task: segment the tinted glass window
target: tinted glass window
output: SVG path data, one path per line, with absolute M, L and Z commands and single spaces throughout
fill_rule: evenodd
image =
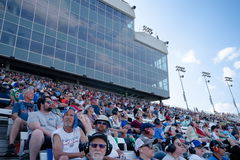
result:
M 53 56 L 54 54 L 54 48 L 49 46 L 44 45 L 43 53 L 44 55 Z
M 21 26 L 19 26 L 18 35 L 23 37 L 30 38 L 31 30 Z
M 31 43 L 30 50 L 34 52 L 40 53 L 41 55 L 42 51 L 42 44 L 37 42 L 32 41 Z
M 15 35 L 10 34 L 5 32 L 2 32 L 1 40 L 0 41 L 3 43 L 14 46 L 15 44 Z
M 45 44 L 52 46 L 55 46 L 55 38 L 51 37 L 46 35 L 45 38 Z
M 43 34 L 42 34 L 38 32 L 33 31 L 32 34 L 32 39 L 39 42 L 43 42 Z
M 27 50 L 29 49 L 29 41 L 30 43 L 29 39 L 25 39 L 25 38 L 18 37 L 17 40 L 16 47 L 21 48 Z
M 16 34 L 17 29 L 17 25 L 6 21 L 4 21 L 4 23 L 3 30 L 10 33 L 15 34 Z
M 55 57 L 61 59 L 61 60 L 65 60 L 65 51 L 57 49 L 56 49 L 55 53 Z

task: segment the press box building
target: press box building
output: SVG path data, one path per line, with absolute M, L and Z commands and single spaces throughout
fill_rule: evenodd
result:
M 167 47 L 164 42 L 146 33 L 134 31 L 134 22 L 135 16 L 134 9 L 126 2 L 119 0 L 4 0 L 0 2 L 0 62 L 12 69 L 24 71 L 32 71 L 35 73 L 77 81 L 84 84 L 134 96 L 148 98 L 155 100 L 160 100 L 169 98 L 169 82 L 168 78 Z

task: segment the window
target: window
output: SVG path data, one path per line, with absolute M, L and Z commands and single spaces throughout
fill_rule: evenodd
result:
M 30 40 L 28 39 L 23 38 L 19 37 L 17 39 L 16 47 L 21 48 L 27 50 L 29 49 L 29 44 Z
M 17 25 L 6 21 L 4 21 L 4 23 L 3 30 L 10 33 L 15 34 L 16 34 L 17 29 Z
M 58 49 L 56 49 L 55 52 L 55 58 L 58 58 L 62 60 L 65 60 L 65 51 Z
M 61 40 L 57 40 L 56 44 L 56 48 L 57 48 L 61 49 L 66 50 L 66 42 L 65 42 Z
M 31 30 L 27 28 L 20 26 L 19 25 L 18 35 L 26 38 L 30 38 Z
M 49 56 L 53 56 L 54 54 L 54 48 L 49 46 L 44 45 L 43 54 Z
M 69 52 L 67 52 L 66 59 L 66 61 L 71 63 L 75 63 L 76 55 Z
M 14 46 L 15 44 L 15 35 L 9 34 L 11 33 L 2 32 L 1 40 L 0 41 L 3 43 Z
M 40 32 L 33 31 L 32 34 L 32 39 L 39 42 L 43 42 L 43 34 L 39 33 Z
M 52 46 L 55 46 L 55 38 L 45 35 L 45 44 Z
M 40 43 L 32 41 L 31 43 L 30 50 L 37 53 L 41 54 L 42 52 L 42 43 Z
M 16 4 L 15 0 L 8 0 L 7 9 L 8 12 L 13 14 L 19 16 L 20 12 L 21 5 L 21 1 L 19 0 L 18 0 Z
M 23 1 L 22 9 L 21 13 L 21 17 L 27 19 L 31 21 L 33 20 L 34 10 L 35 6 L 31 3 L 29 3 L 25 1 Z

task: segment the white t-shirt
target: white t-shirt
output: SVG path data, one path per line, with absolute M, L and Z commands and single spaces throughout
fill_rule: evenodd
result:
M 161 160 L 175 160 L 175 158 L 169 154 L 168 154 Z M 181 157 L 179 157 L 179 160 L 187 160 L 185 158 Z
M 65 132 L 63 128 L 60 128 L 56 130 L 52 133 L 52 139 L 53 141 L 53 136 L 55 135 L 59 135 L 61 140 L 62 146 L 62 151 L 65 152 L 70 153 L 74 153 L 79 152 L 79 146 L 81 134 L 80 133 L 80 129 L 81 128 L 77 127 L 73 129 L 73 132 L 69 133 Z M 70 159 L 73 160 L 79 160 L 82 158 L 72 158 L 74 159 Z

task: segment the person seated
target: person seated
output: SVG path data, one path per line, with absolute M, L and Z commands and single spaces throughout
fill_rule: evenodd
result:
M 207 143 L 201 143 L 201 142 L 197 140 L 193 140 L 190 144 L 189 151 L 191 155 L 190 154 L 189 160 L 205 160 L 205 158 L 203 156 L 205 152 L 206 151 L 204 147 L 206 144 Z
M 31 112 L 29 115 L 27 122 L 29 129 L 29 134 L 30 132 L 29 139 L 29 148 L 30 160 L 36 160 L 37 156 L 41 149 L 45 149 L 52 148 L 52 144 L 51 137 L 52 134 L 56 129 L 61 127 L 62 123 L 60 116 L 52 112 L 51 111 L 54 106 L 54 105 L 50 97 L 41 97 L 43 98 L 39 98 L 37 105 L 38 105 L 39 111 L 35 112 Z
M 137 138 L 135 144 L 140 142 L 137 141 L 142 141 L 144 139 L 149 139 L 155 142 L 153 143 L 157 145 L 154 145 L 154 150 L 156 151 L 154 157 L 155 158 L 160 159 L 164 157 L 165 155 L 166 154 L 162 151 L 160 151 L 158 145 L 157 147 L 158 140 L 155 138 L 154 137 L 155 132 L 154 129 L 155 126 L 153 124 L 149 123 L 143 123 L 141 127 L 141 134 L 139 138 Z
M 111 152 L 108 156 L 107 158 L 106 156 L 107 159 L 116 158 L 123 156 L 123 152 L 119 149 L 118 145 L 114 138 L 113 138 L 109 129 L 111 126 L 110 122 L 109 121 L 108 117 L 107 117 L 104 115 L 99 115 L 99 117 L 97 119 L 94 123 L 95 127 L 95 132 L 93 129 L 92 133 L 99 132 L 103 134 L 107 135 L 107 137 L 109 141 L 109 142 L 112 146 L 112 148 L 113 148 Z
M 34 93 L 34 92 L 33 88 L 29 87 L 29 88 L 24 90 L 23 93 L 24 97 L 24 101 L 22 102 L 15 103 L 12 112 L 12 119 L 14 120 L 10 134 L 9 139 L 9 144 L 7 152 L 5 156 L 16 156 L 15 146 L 14 143 L 18 134 L 21 132 L 19 131 L 27 131 L 27 121 L 29 113 L 29 112 L 33 112 L 38 110 L 36 105 L 33 104 L 32 101 Z
M 154 154 L 154 150 L 155 150 L 153 145 L 154 141 L 154 139 L 140 138 L 139 140 L 135 142 L 135 149 L 136 153 L 135 151 L 137 157 L 138 157 L 139 160 L 153 160 Z
M 230 160 L 226 157 L 224 157 L 226 150 L 227 145 L 223 144 L 221 141 L 213 140 L 210 142 L 209 148 L 210 146 L 210 149 L 213 153 L 211 157 L 210 156 L 208 160 Z
M 85 157 L 81 160 L 101 160 L 106 159 L 106 155 L 107 156 L 111 153 L 112 149 L 112 146 L 108 139 L 106 135 L 102 133 L 97 132 L 90 136 L 89 135 L 89 140 L 85 148 L 85 151 L 86 157 Z
M 167 141 L 167 145 L 165 149 L 165 150 L 167 153 L 167 155 L 161 160 L 184 160 L 186 159 L 182 157 L 183 153 L 185 153 L 187 150 L 182 142 L 175 136 L 173 137 L 172 137 Z
M 112 116 L 109 117 L 110 123 L 111 121 L 112 128 L 110 128 L 111 132 L 112 132 L 114 133 L 114 137 L 118 137 L 119 136 L 124 138 L 125 136 L 126 138 L 127 129 L 123 129 L 121 126 L 120 114 L 118 110 L 118 108 L 114 108 L 112 111 Z
M 208 142 L 209 141 L 209 137 L 208 139 L 205 135 L 205 137 L 202 135 L 198 134 L 199 130 L 198 125 L 196 122 L 192 121 L 190 124 L 190 126 L 188 127 L 186 132 L 187 138 L 188 141 L 197 140 L 205 142 Z
M 52 133 L 52 141 L 54 158 L 60 160 L 69 160 L 67 159 L 81 160 L 81 158 L 85 156 L 85 152 L 79 152 L 79 143 L 82 142 L 87 142 L 87 138 L 83 132 L 78 126 L 77 122 L 78 122 L 77 114 L 74 112 L 76 111 L 74 108 L 70 107 L 64 111 L 63 120 L 63 127 L 59 128 Z

